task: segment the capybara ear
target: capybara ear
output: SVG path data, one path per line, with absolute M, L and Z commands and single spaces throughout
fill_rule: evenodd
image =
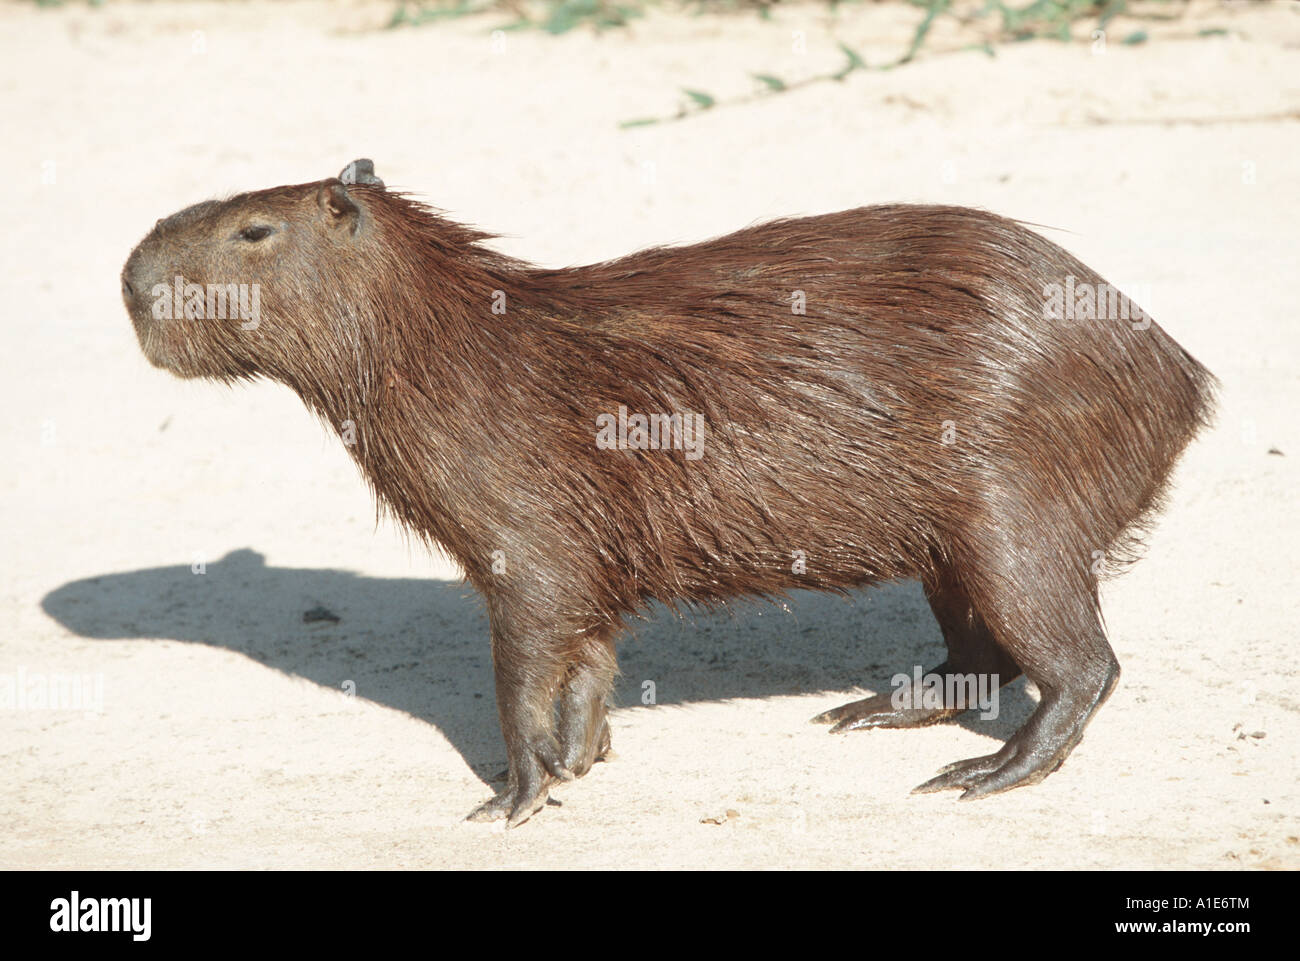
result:
M 384 188 L 384 183 L 376 174 L 372 160 L 363 157 L 353 161 L 343 168 L 338 178 L 344 185 L 359 184 Z
M 360 214 L 359 208 L 351 198 L 343 184 L 339 180 L 335 179 L 321 183 L 317 196 L 318 205 L 334 227 L 347 227 L 351 233 L 355 233 L 358 225 Z

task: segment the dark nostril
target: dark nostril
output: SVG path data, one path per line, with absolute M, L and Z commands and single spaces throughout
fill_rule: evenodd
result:
M 129 299 L 134 297 L 134 289 L 128 279 L 123 278 L 122 283 L 122 289 L 124 296 Z

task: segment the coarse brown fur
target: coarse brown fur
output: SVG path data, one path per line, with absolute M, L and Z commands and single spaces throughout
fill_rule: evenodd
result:
M 942 628 L 950 657 L 935 673 L 988 672 L 1005 683 L 1024 671 L 1042 690 L 1040 708 L 998 754 L 953 765 L 922 788 L 962 787 L 972 797 L 1039 780 L 1062 763 L 1119 674 L 1099 618 L 1097 576 L 1130 560 L 1180 453 L 1211 413 L 1214 378 L 1153 322 L 1046 319 L 1045 292 L 1050 285 L 1105 283 L 1060 247 L 1011 220 L 963 207 L 887 205 L 768 223 L 692 246 L 652 249 L 597 265 L 545 271 L 490 251 L 485 236 L 383 187 L 362 161 L 363 182 L 319 181 L 204 203 L 158 223 L 126 263 L 123 292 L 148 359 L 180 375 L 228 381 L 263 376 L 285 383 L 344 438 L 381 504 L 428 542 L 447 550 L 486 599 L 511 780 L 476 816 L 521 822 L 543 805 L 550 781 L 582 774 L 609 746 L 604 707 L 615 669 L 614 639 L 627 618 L 653 601 L 694 606 L 803 588 L 838 591 L 902 577 L 920 579 Z M 259 284 L 261 323 L 152 318 L 150 289 L 176 275 L 190 282 Z M 703 414 L 703 452 L 598 448 L 597 416 L 629 411 Z M 964 705 L 899 710 L 882 694 L 823 715 L 840 728 L 931 724 L 957 714 Z

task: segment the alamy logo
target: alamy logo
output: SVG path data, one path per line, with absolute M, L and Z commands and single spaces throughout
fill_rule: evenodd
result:
M 1130 321 L 1133 330 L 1147 330 L 1151 325 L 1151 318 L 1141 307 L 1116 287 L 1105 283 L 1078 283 L 1074 275 L 1066 275 L 1064 284 L 1051 283 L 1043 286 L 1043 317 L 1049 320 L 1095 320 Z M 1145 303 L 1151 304 L 1151 292 L 1148 286 L 1139 290 Z
M 131 933 L 134 941 L 149 941 L 151 934 L 151 898 L 82 898 L 77 890 L 73 890 L 69 898 L 54 899 L 51 903 L 50 929 L 54 932 L 67 933 L 87 932 L 92 933 L 123 932 Z
M 687 460 L 698 460 L 704 455 L 704 414 L 688 412 L 681 414 L 629 414 L 626 405 L 620 405 L 617 414 L 603 413 L 596 417 L 596 447 L 602 450 L 683 450 Z
M 251 330 L 260 325 L 260 284 L 207 284 L 187 283 L 181 275 L 175 275 L 173 286 L 163 283 L 155 284 L 150 292 L 153 297 L 152 315 L 156 320 L 205 319 L 219 320 L 240 319 L 242 329 Z
M 103 673 L 89 674 L 73 674 L 30 672 L 20 665 L 15 673 L 0 674 L 0 710 L 80 710 L 89 714 L 99 714 L 103 711 L 104 689 L 104 677 Z
M 997 718 L 999 710 L 999 676 L 995 674 L 922 674 L 922 667 L 916 666 L 912 675 L 895 674 L 890 683 L 895 689 L 891 697 L 891 705 L 897 710 L 919 709 L 934 710 L 950 706 L 964 710 L 977 707 L 983 720 Z

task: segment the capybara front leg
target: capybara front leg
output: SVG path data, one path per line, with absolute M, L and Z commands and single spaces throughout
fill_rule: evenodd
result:
M 1000 644 L 1038 687 L 1042 698 L 1032 717 L 996 753 L 951 764 L 914 790 L 921 793 L 963 788 L 962 799 L 974 799 L 1039 782 L 1060 767 L 1082 737 L 1087 724 L 1111 692 L 1119 677 L 1119 666 L 1104 634 L 1097 605 L 1096 584 L 1087 575 L 1081 560 L 1079 570 L 1071 569 L 1064 557 L 1028 556 L 1006 551 L 1003 570 L 995 572 L 991 563 L 972 569 L 992 575 L 972 594 L 977 607 L 983 610 Z
M 523 823 L 546 804 L 549 786 L 555 779 L 572 780 L 575 775 L 567 766 L 555 724 L 555 704 L 566 670 L 564 649 L 549 632 L 524 629 L 502 616 L 492 616 L 492 643 L 498 710 L 509 762 L 508 779 L 503 791 L 468 815 L 472 821 L 506 820 L 509 828 Z
M 1020 675 L 1020 669 L 997 643 L 961 586 L 949 572 L 945 570 L 925 582 L 926 595 L 943 635 L 949 653 L 946 661 L 925 673 L 943 679 L 940 702 L 921 697 L 919 690 L 889 691 L 833 709 L 815 717 L 813 722 L 833 724 L 832 733 L 858 729 L 883 728 L 917 728 L 947 721 L 974 706 L 963 698 L 964 693 L 975 688 L 967 683 L 949 683 L 955 674 L 963 680 L 988 676 L 997 687 L 1007 684 Z

